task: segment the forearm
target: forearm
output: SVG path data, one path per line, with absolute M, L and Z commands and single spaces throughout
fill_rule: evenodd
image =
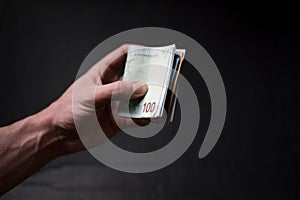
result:
M 61 145 L 61 141 L 57 135 L 51 122 L 50 113 L 45 110 L 39 113 L 24 119 L 11 125 L 1 128 L 0 129 L 0 195 L 4 193 L 34 173 L 47 163 L 63 153 Z

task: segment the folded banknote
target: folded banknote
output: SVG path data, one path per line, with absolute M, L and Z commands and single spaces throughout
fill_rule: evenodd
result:
M 129 47 L 124 71 L 123 80 L 140 80 L 144 82 L 148 85 L 148 90 L 145 96 L 136 99 L 120 101 L 118 112 L 119 115 L 124 117 L 139 118 L 160 118 L 166 115 L 166 123 L 172 122 L 176 103 L 177 83 L 178 77 L 185 54 L 185 49 L 176 49 L 175 44 L 167 46 L 161 47 L 149 47 L 133 45 Z

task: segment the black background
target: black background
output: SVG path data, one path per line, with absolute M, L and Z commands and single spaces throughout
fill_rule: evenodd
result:
M 37 112 L 59 97 L 74 80 L 78 69 L 85 56 L 98 44 L 107 38 L 122 31 L 133 28 L 149 26 L 156 26 L 170 28 L 185 33 L 199 42 L 208 52 L 214 60 L 222 75 L 227 92 L 228 108 L 226 123 L 219 141 L 211 153 L 203 159 L 196 158 L 204 135 L 199 134 L 190 148 L 182 157 L 171 165 L 159 171 L 145 174 L 129 174 L 113 170 L 101 164 L 86 152 L 77 153 L 59 158 L 50 163 L 34 175 L 2 197 L 4 199 L 166 199 L 299 199 L 298 191 L 300 184 L 300 138 L 298 124 L 298 103 L 299 91 L 298 82 L 299 30 L 298 9 L 292 2 L 269 0 L 264 1 L 217 2 L 131 1 L 0 1 L 0 75 L 1 105 L 0 124 L 3 126 Z M 192 76 L 192 70 L 185 68 L 184 73 L 190 77 L 190 81 L 203 84 L 201 78 Z M 207 100 L 199 100 L 205 114 L 209 113 Z M 206 90 L 198 88 L 203 97 L 208 98 Z

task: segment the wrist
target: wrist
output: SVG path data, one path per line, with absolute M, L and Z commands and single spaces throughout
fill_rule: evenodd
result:
M 63 140 L 61 136 L 59 134 L 55 125 L 55 113 L 50 109 L 52 108 L 48 107 L 38 113 L 27 118 L 26 126 L 27 130 L 28 128 L 31 135 L 32 133 L 35 140 L 35 151 L 38 152 L 42 152 L 46 153 L 49 157 L 49 158 L 53 158 L 53 159 L 61 155 L 65 154 L 64 150 L 63 149 Z

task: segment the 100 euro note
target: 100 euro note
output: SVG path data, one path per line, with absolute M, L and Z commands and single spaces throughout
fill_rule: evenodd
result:
M 144 82 L 148 85 L 148 90 L 145 96 L 137 99 L 120 101 L 118 113 L 119 115 L 124 117 L 139 118 L 151 118 L 162 117 L 164 110 L 164 105 L 171 78 L 172 80 L 174 75 L 172 68 L 173 68 L 174 56 L 176 52 L 176 47 L 173 45 L 162 47 L 152 47 L 134 46 L 134 45 L 129 47 L 124 73 L 123 80 L 140 80 Z

